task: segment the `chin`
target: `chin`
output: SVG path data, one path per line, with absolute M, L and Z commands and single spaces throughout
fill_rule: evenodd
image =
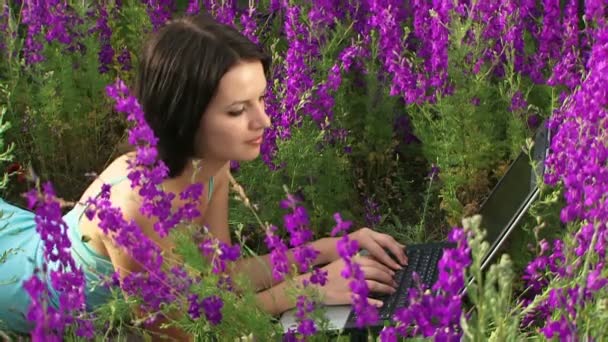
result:
M 252 161 L 256 159 L 260 156 L 260 152 L 258 151 L 254 153 L 245 153 L 241 154 L 237 157 L 232 159 L 231 160 L 243 162 Z

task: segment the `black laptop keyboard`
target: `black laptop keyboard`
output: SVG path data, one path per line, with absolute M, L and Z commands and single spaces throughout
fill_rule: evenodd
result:
M 390 295 L 385 294 L 371 297 L 382 300 L 384 304 L 379 310 L 379 321 L 388 320 L 396 310 L 407 305 L 408 289 L 415 286 L 413 273 L 418 274 L 420 281 L 428 287 L 431 287 L 437 279 L 438 275 L 438 263 L 442 255 L 444 248 L 454 247 L 452 243 L 442 242 L 440 243 L 432 243 L 413 245 L 408 246 L 406 250 L 408 258 L 408 265 L 401 270 L 397 271 L 394 278 L 398 285 L 397 290 L 394 294 Z M 356 317 L 354 310 L 352 310 L 347 321 L 346 327 L 356 327 Z

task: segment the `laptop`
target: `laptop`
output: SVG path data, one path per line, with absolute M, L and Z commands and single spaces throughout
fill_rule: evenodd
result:
M 486 239 L 491 246 L 482 261 L 482 271 L 489 267 L 505 247 L 512 232 L 519 224 L 529 208 L 539 195 L 538 182 L 536 174 L 540 175 L 544 174 L 544 162 L 549 147 L 550 133 L 543 123 L 535 134 L 532 156 L 522 151 L 511 164 L 505 174 L 499 181 L 482 204 L 479 213 L 482 217 L 482 228 L 486 230 Z M 436 282 L 438 275 L 438 264 L 444 249 L 454 247 L 454 243 L 444 242 L 433 242 L 405 246 L 409 261 L 407 266 L 395 274 L 395 280 L 398 284 L 397 291 L 393 295 L 374 296 L 383 301 L 384 305 L 379 310 L 378 327 L 384 326 L 384 320 L 389 320 L 397 310 L 407 305 L 408 288 L 415 286 L 414 280 L 412 276 L 414 272 L 418 273 L 421 282 L 430 287 Z M 328 330 L 346 330 L 357 329 L 355 312 L 350 305 L 326 306 L 325 316 L 328 320 Z M 290 328 L 297 328 L 296 310 L 292 309 L 285 312 L 280 318 L 280 322 L 286 333 Z M 531 156 L 536 163 L 536 172 L 530 162 Z

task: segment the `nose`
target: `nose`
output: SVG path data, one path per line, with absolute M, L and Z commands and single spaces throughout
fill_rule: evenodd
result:
M 270 127 L 271 123 L 270 117 L 266 114 L 265 108 L 263 103 L 258 106 L 256 106 L 256 110 L 254 112 L 254 116 L 252 119 L 252 123 L 253 129 L 264 129 Z

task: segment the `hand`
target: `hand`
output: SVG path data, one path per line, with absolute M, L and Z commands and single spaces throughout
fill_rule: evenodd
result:
M 358 241 L 360 247 L 368 251 L 371 257 L 372 257 L 395 270 L 403 268 L 389 256 L 385 249 L 388 249 L 399 261 L 403 265 L 407 265 L 407 257 L 404 251 L 405 245 L 398 243 L 392 236 L 385 234 L 376 232 L 368 228 L 362 228 L 350 234 L 349 233 L 349 238 Z
M 353 278 L 345 278 L 340 274 L 345 267 L 345 263 L 343 259 L 337 259 L 321 269 L 327 271 L 327 283 L 323 286 L 317 288 L 321 292 L 324 304 L 331 305 L 352 304 L 352 292 L 349 285 Z M 395 292 L 397 283 L 393 280 L 395 272 L 390 269 L 386 266 L 370 257 L 366 256 L 353 256 L 352 261 L 359 264 L 365 276 L 367 286 L 371 293 L 378 293 L 391 294 Z M 369 303 L 378 307 L 382 307 L 382 301 L 372 298 L 368 298 Z

